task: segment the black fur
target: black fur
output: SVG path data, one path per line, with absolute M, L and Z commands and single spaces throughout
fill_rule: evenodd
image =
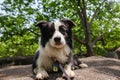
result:
M 45 46 L 48 41 L 53 35 L 55 31 L 54 24 L 55 23 L 46 22 L 42 21 L 40 22 L 35 26 L 38 26 L 40 28 L 41 32 L 41 39 L 40 46 L 41 44 L 44 48 Z
M 67 35 L 66 41 L 70 48 L 73 49 L 72 34 L 72 30 L 71 29 L 74 25 L 75 27 L 75 24 L 69 20 L 63 19 L 65 20 L 61 20 L 61 22 L 65 24 L 67 27 L 68 28 L 67 31 L 66 30 L 68 37 Z
M 37 67 L 36 60 L 37 60 L 39 55 L 41 55 L 39 53 L 39 49 L 35 54 L 33 61 L 32 67 L 32 71 L 35 76 L 35 74 L 33 70 L 34 69 Z
M 55 27 L 53 22 L 50 22 L 43 21 L 39 22 L 36 26 L 38 26 L 40 28 L 41 32 L 41 36 L 40 45 L 42 45 L 42 47 L 45 47 L 47 42 L 50 40 L 48 39 L 51 39 L 55 31 Z M 69 20 L 60 20 L 61 23 L 63 23 L 63 25 L 60 25 L 59 28 L 59 32 L 63 34 L 67 45 L 69 46 L 71 50 L 73 49 L 72 40 L 72 32 L 71 28 L 74 26 L 75 26 L 73 22 Z M 32 70 L 34 70 L 37 66 L 37 63 L 36 62 L 40 54 L 40 53 L 39 49 L 35 54 L 32 67 Z M 70 60 L 74 59 L 71 57 L 73 57 L 71 51 L 70 54 L 68 56 L 68 63 L 73 62 Z M 33 74 L 35 74 L 34 71 L 33 72 Z

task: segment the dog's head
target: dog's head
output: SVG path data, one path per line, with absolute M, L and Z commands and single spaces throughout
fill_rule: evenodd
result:
M 70 20 L 58 20 L 60 21 L 51 22 L 41 21 L 35 26 L 38 26 L 40 28 L 41 32 L 41 44 L 44 48 L 47 42 L 48 43 L 49 43 L 50 46 L 57 48 L 61 48 L 67 44 L 68 46 L 72 48 L 72 33 L 71 28 L 76 25 Z

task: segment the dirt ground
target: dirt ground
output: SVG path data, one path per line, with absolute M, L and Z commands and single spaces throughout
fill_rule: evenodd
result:
M 96 57 L 92 56 L 94 57 L 83 58 L 79 59 L 82 61 L 87 64 L 88 64 L 89 67 L 88 68 L 80 69 L 75 70 L 76 75 L 74 79 L 75 80 L 120 80 L 120 60 L 116 59 L 108 58 L 100 57 Z M 1 68 L 0 69 L 0 80 L 35 80 L 32 77 L 31 65 L 22 65 L 18 66 L 12 66 Z M 62 74 L 60 73 L 49 73 L 50 78 L 47 80 L 64 80 L 61 77 Z

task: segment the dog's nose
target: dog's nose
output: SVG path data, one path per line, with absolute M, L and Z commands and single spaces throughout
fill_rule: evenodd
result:
M 55 37 L 54 40 L 56 42 L 60 42 L 61 38 L 59 37 Z

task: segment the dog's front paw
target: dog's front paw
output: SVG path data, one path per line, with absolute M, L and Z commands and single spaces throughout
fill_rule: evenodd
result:
M 82 63 L 78 65 L 82 68 L 87 68 L 89 66 L 87 65 L 88 64 Z
M 48 73 L 46 71 L 42 71 L 40 72 L 36 75 L 36 79 L 38 80 L 42 80 L 49 77 Z
M 66 74 L 71 78 L 74 78 L 75 76 L 74 70 L 73 72 L 70 68 L 69 70 L 65 70 Z M 66 77 L 65 73 L 63 73 L 63 77 Z

